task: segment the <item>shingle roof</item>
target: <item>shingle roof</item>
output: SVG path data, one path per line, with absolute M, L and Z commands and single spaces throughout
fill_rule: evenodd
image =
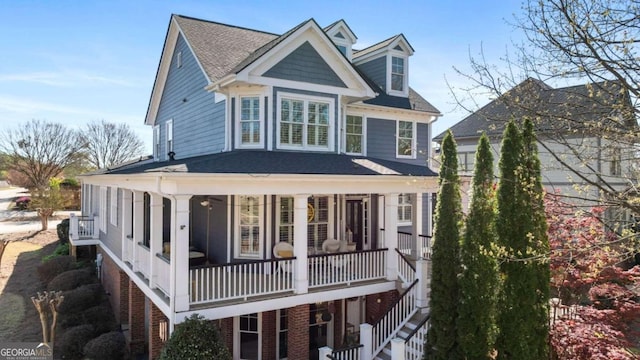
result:
M 374 88 L 379 94 L 377 97 L 363 101 L 364 103 L 374 105 L 405 109 L 436 113 L 440 114 L 440 111 L 431 104 L 413 89 L 409 87 L 409 96 L 407 97 L 394 96 L 386 94 L 385 92 L 376 85 Z
M 571 129 L 585 129 L 587 124 L 599 121 L 604 121 L 626 100 L 624 91 L 618 82 L 608 81 L 554 89 L 540 80 L 529 78 L 516 86 L 497 99 L 492 101 L 480 109 L 449 128 L 456 138 L 477 138 L 484 131 L 490 136 L 496 136 L 502 134 L 505 124 L 512 119 L 518 121 L 528 116 L 535 120 L 536 130 L 542 133 L 564 131 Z M 444 138 L 446 131 L 433 138 L 438 141 Z
M 228 74 L 239 64 L 251 56 L 255 51 L 280 36 L 275 34 L 188 17 L 181 15 L 173 15 L 174 18 L 182 30 L 192 49 L 210 80 L 214 82 Z
M 388 46 L 397 39 L 401 37 L 403 38 L 407 44 L 411 49 L 411 51 L 414 51 L 413 47 L 407 41 L 403 34 L 398 34 L 380 42 L 370 46 L 364 49 L 358 50 L 354 50 L 353 58 L 355 59 L 357 58 L 376 51 L 380 49 L 384 48 Z
M 250 150 L 239 150 L 170 161 L 154 162 L 145 161 L 126 165 L 116 168 L 99 170 L 86 175 L 117 174 L 168 173 L 229 174 L 296 174 L 319 175 L 365 175 L 438 176 L 426 166 L 421 166 L 386 160 L 332 153 L 309 153 L 278 151 Z

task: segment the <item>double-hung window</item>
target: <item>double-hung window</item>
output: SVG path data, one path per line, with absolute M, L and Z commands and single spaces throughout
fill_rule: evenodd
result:
M 397 121 L 397 158 L 415 158 L 415 123 L 407 121 Z
M 160 160 L 160 129 L 159 125 L 155 125 L 153 128 L 153 132 L 154 144 L 153 150 L 154 158 L 156 161 Z
M 166 123 L 166 149 L 167 153 L 172 152 L 174 148 L 173 145 L 174 144 L 173 137 L 173 120 L 168 120 Z
M 283 148 L 317 150 L 329 150 L 331 146 L 332 132 L 331 126 L 333 119 L 333 99 L 325 100 L 321 98 L 299 98 L 279 95 L 278 108 L 279 119 L 278 126 L 278 139 L 279 147 Z
M 279 223 L 279 241 L 283 242 L 287 242 L 293 245 L 294 232 L 294 201 L 293 197 L 281 197 L 280 200 Z
M 404 91 L 405 85 L 404 86 L 406 70 L 405 69 L 405 62 L 404 58 L 392 56 L 391 61 L 391 90 L 402 92 Z
M 401 225 L 406 225 L 412 223 L 412 211 L 411 194 L 400 194 L 398 197 L 398 223 Z
M 239 358 L 243 360 L 249 360 L 260 359 L 261 347 L 261 315 L 257 313 L 242 315 L 236 318 L 234 326 L 237 330 L 236 340 L 234 341 L 235 353 L 239 354 Z
M 261 143 L 261 130 L 260 107 L 260 98 L 257 96 L 253 96 L 249 97 L 240 97 L 240 113 L 239 117 L 240 127 L 240 146 L 259 146 Z
M 259 258 L 261 255 L 262 217 L 262 204 L 259 196 L 237 196 L 237 231 L 238 235 L 236 243 L 238 247 L 236 253 L 238 257 L 250 257 Z
M 346 120 L 346 144 L 345 142 L 346 149 L 346 153 L 351 154 L 363 154 L 364 143 L 363 138 L 363 120 L 362 116 L 347 115 Z

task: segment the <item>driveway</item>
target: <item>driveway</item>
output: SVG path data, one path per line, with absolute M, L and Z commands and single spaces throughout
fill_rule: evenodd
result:
M 15 197 L 29 195 L 28 190 L 21 188 L 6 188 L 0 190 L 0 234 L 18 232 L 37 231 L 41 229 L 41 223 L 35 211 L 21 211 L 11 210 L 9 207 Z M 50 219 L 47 227 L 54 230 L 61 220 Z M 68 211 L 56 211 L 55 215 L 67 216 L 72 212 Z

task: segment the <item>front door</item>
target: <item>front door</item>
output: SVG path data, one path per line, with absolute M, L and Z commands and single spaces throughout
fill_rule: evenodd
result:
M 346 227 L 345 232 L 346 240 L 352 242 L 356 243 L 356 250 L 363 250 L 363 235 L 365 230 L 364 227 L 364 209 L 363 202 L 360 198 L 359 200 L 346 200 Z

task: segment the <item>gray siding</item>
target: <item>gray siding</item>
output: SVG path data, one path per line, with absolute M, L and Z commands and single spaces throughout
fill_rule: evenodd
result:
M 227 262 L 227 196 L 196 196 L 191 200 L 192 228 L 192 233 L 191 246 L 206 254 L 207 250 L 207 241 L 209 242 L 208 257 L 209 262 L 219 264 Z M 210 204 L 210 208 L 201 206 L 200 202 L 208 198 Z M 207 231 L 207 222 L 209 223 Z
M 107 203 L 105 217 L 106 215 L 106 231 L 101 238 L 102 243 L 116 255 L 118 259 L 122 259 L 122 229 L 121 231 L 122 221 L 121 217 L 122 211 L 121 206 L 118 206 L 117 213 L 118 211 L 117 218 L 118 220 L 117 225 L 113 225 L 110 218 L 111 204 L 111 192 L 116 189 L 109 187 L 107 191 Z M 118 190 L 117 200 L 118 204 L 121 204 L 122 192 Z M 99 198 L 99 189 L 98 191 L 98 200 Z
M 339 131 L 334 131 L 339 127 L 335 124 L 338 120 L 339 106 L 338 96 L 334 94 L 329 94 L 311 91 L 276 87 L 273 88 L 272 105 L 272 118 L 274 122 L 268 125 L 266 128 L 273 128 L 272 134 L 273 148 L 277 150 L 278 146 L 277 121 L 278 122 L 281 114 L 277 114 L 277 96 L 279 92 L 283 92 L 297 94 L 315 96 L 319 97 L 332 98 L 334 101 L 334 115 L 333 122 L 329 127 L 334 130 L 333 149 L 330 149 L 331 152 L 337 152 L 337 146 L 339 143 Z
M 356 66 L 368 77 L 376 84 L 386 91 L 386 72 L 387 74 L 386 65 L 386 56 L 382 56 L 382 57 L 374 59 Z
M 215 103 L 214 94 L 204 90 L 207 81 L 185 41 L 182 36 L 179 36 L 159 107 L 156 122 L 160 127 L 160 160 L 167 160 L 166 137 L 166 121 L 173 118 L 174 150 L 176 158 L 180 159 L 203 154 L 221 152 L 224 148 L 225 101 Z M 176 60 L 178 52 L 182 53 L 182 66 L 178 69 Z
M 324 60 L 313 47 L 309 42 L 306 42 L 299 47 L 263 74 L 263 76 L 268 77 L 296 81 L 332 86 L 341 87 L 347 87 L 339 77 Z
M 417 123 L 417 129 L 416 146 L 417 152 L 416 159 L 404 159 L 396 158 L 396 129 L 397 125 L 395 120 L 391 120 L 372 118 L 367 118 L 367 156 L 377 158 L 426 166 L 428 158 L 428 142 L 430 141 L 429 126 L 426 124 Z

